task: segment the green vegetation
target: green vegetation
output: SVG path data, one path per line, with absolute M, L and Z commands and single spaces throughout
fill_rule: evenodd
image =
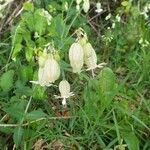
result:
M 150 37 L 150 3 L 146 0 L 101 1 L 101 3 L 90 0 L 90 9 L 88 6 L 88 0 L 59 0 L 55 1 L 51 0 L 36 0 L 24 2 L 12 1 L 6 0 L 0 3 L 0 107 L 0 149 L 33 150 L 51 149 L 84 150 L 90 149 L 95 150 L 150 150 Z M 75 47 L 73 51 L 73 43 Z M 82 57 L 82 49 L 84 57 Z

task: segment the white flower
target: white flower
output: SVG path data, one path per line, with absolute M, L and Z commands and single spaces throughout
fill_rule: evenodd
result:
M 76 0 L 76 4 L 79 5 L 82 1 L 83 0 Z
M 46 79 L 46 76 L 44 68 L 40 67 L 39 66 L 38 75 L 38 79 L 37 84 L 40 84 L 42 86 L 49 86 L 53 85 L 49 83 L 51 82 L 49 82 L 47 77 Z
M 140 44 L 144 43 L 143 42 L 143 38 L 140 38 L 139 43 Z
M 62 105 L 65 106 L 66 104 L 66 99 L 74 95 L 71 91 L 70 93 L 70 85 L 68 81 L 66 80 L 62 80 L 59 84 L 59 89 L 61 96 L 57 96 L 55 95 L 56 98 L 62 98 Z
M 145 38 L 145 40 L 142 38 L 140 38 L 139 43 L 142 47 L 146 47 L 150 44 L 149 43 Z
M 38 81 L 29 81 L 35 84 L 40 84 L 42 86 L 51 86 L 52 84 L 53 83 L 59 78 L 60 74 L 60 69 L 59 65 L 55 59 L 51 56 L 49 56 L 46 60 L 42 59 L 44 60 L 40 60 L 44 62 L 40 62 L 39 64 L 38 77 Z M 43 64 L 41 65 L 40 63 L 41 63 Z
M 73 43 L 70 48 L 69 51 L 69 57 L 70 63 L 74 73 L 80 73 L 83 65 L 83 60 L 84 62 L 83 58 L 84 56 L 83 49 L 79 43 Z
M 52 57 L 51 57 L 47 59 L 45 63 L 44 70 L 46 74 L 46 78 L 47 77 L 49 82 L 52 83 L 53 83 L 59 78 L 60 74 L 60 67 L 57 61 Z
M 68 9 L 68 4 L 69 3 L 65 2 L 64 7 L 67 12 Z
M 83 0 L 83 9 L 86 14 L 90 8 L 90 4 L 89 0 Z
M 114 23 L 112 23 L 112 28 L 114 29 L 116 24 Z
M 76 6 L 77 11 L 81 10 L 80 9 L 80 5 L 78 3 Z
M 141 15 L 143 15 L 145 19 L 148 19 L 149 16 L 148 15 L 146 12 L 141 12 Z
M 87 67 L 88 68 L 87 71 L 90 70 L 92 71 L 92 75 L 94 78 L 94 69 L 98 68 L 102 68 L 107 64 L 105 63 L 97 64 L 97 58 L 96 53 L 91 44 L 90 43 L 86 43 L 83 48 L 84 50 L 84 60 Z
M 121 20 L 121 18 L 118 13 L 116 17 L 117 22 L 120 22 Z
M 109 20 L 111 17 L 111 13 L 109 13 L 105 18 L 105 20 Z
M 100 13 L 104 10 L 101 8 L 101 3 L 99 1 L 97 4 L 96 2 L 96 6 L 97 10 L 96 8 L 95 12 Z
M 52 16 L 49 14 L 49 12 L 43 9 L 42 8 L 41 15 L 41 16 L 45 17 L 47 21 L 48 25 L 52 24 L 51 23 Z

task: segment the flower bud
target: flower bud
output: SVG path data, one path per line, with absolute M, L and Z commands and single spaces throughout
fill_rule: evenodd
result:
M 87 13 L 90 7 L 90 3 L 89 0 L 84 0 L 83 5 L 83 9 L 85 13 Z
M 84 55 L 82 46 L 78 43 L 73 43 L 70 48 L 69 51 L 69 57 L 70 63 L 74 73 L 80 73 L 81 71 L 82 65 L 83 67 L 83 62 L 84 60 L 83 59 Z

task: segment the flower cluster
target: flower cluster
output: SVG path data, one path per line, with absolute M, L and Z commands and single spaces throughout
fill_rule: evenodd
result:
M 84 33 L 83 29 L 79 28 L 80 29 L 76 30 L 77 38 L 76 42 L 74 42 L 71 46 L 69 50 L 69 58 L 70 64 L 72 68 L 73 73 L 80 73 L 84 64 L 87 68 L 86 69 L 87 71 L 91 70 L 92 71 L 92 75 L 93 77 L 95 76 L 94 71 L 97 68 L 101 68 L 105 66 L 107 64 L 105 63 L 97 64 L 97 56 L 95 51 L 92 46 L 88 41 L 88 39 L 86 33 Z M 38 81 L 29 81 L 35 84 L 39 84 L 40 86 L 47 87 L 51 86 L 60 76 L 60 68 L 57 57 L 56 56 L 57 53 L 53 46 L 50 44 L 46 44 L 47 48 L 42 52 L 39 52 L 38 61 L 39 66 L 38 73 Z M 70 85 L 68 81 L 66 80 L 62 80 L 59 84 L 59 88 L 60 96 L 57 96 L 55 95 L 56 98 L 61 98 L 62 100 L 62 105 L 65 106 L 66 106 L 66 99 L 73 95 L 72 91 L 71 93 L 70 90 Z M 49 53 L 47 52 L 50 51 Z
M 76 31 L 77 33 L 78 39 L 77 37 L 77 42 L 73 43 L 70 48 L 69 53 L 69 55 L 70 63 L 72 67 L 74 73 L 80 73 L 83 66 L 83 64 L 85 64 L 87 68 L 86 71 L 90 70 L 92 71 L 92 75 L 94 78 L 95 74 L 94 76 L 94 70 L 97 68 L 101 68 L 105 66 L 107 64 L 105 63 L 97 64 L 97 57 L 96 53 L 94 49 L 90 43 L 89 44 L 87 36 L 84 32 L 83 34 L 83 30 L 81 28 Z
M 85 13 L 87 13 L 90 8 L 90 1 L 89 0 L 76 0 L 76 9 L 79 10 L 80 10 L 80 5 L 82 1 L 83 1 L 83 6 L 82 7 Z

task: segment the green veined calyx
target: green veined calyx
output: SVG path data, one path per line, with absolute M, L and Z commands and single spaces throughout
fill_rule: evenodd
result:
M 60 74 L 60 67 L 58 63 L 53 57 L 51 54 L 47 54 L 46 57 L 43 57 L 39 56 L 39 64 L 38 77 L 38 81 L 29 81 L 36 84 L 40 84 L 42 86 L 51 86 L 52 84 L 53 83 L 59 78 Z
M 69 56 L 70 64 L 72 68 L 74 73 L 80 73 L 83 66 L 84 61 L 83 58 L 84 60 L 84 55 L 82 46 L 78 43 L 73 43 L 70 48 L 69 51 Z
M 59 84 L 59 91 L 61 95 L 59 96 L 57 96 L 55 95 L 56 98 L 62 98 L 62 105 L 65 106 L 66 106 L 66 99 L 74 95 L 71 91 L 70 93 L 70 85 L 68 81 L 66 80 L 62 80 Z
M 53 83 L 59 78 L 60 74 L 60 67 L 58 63 L 53 57 L 54 56 L 50 56 L 46 61 L 45 63 L 44 70 L 46 74 L 46 78 L 48 79 L 49 83 Z
M 93 69 L 95 69 L 97 66 L 97 57 L 95 51 L 90 43 L 86 43 L 86 45 L 85 43 L 83 47 L 84 51 L 84 59 L 86 66 L 87 64 L 88 70 Z
M 92 75 L 94 78 L 94 69 L 99 68 L 103 68 L 106 64 L 107 63 L 102 63 L 97 65 L 97 56 L 95 51 L 92 46 L 90 42 L 88 42 L 88 38 L 87 35 L 82 28 L 80 28 L 76 30 L 77 40 L 79 44 L 80 44 L 83 49 L 84 55 L 84 63 L 87 67 L 87 71 L 90 70 L 92 71 Z
M 107 64 L 105 63 L 97 64 L 97 56 L 95 51 L 90 43 L 89 42 L 85 44 L 84 44 L 83 48 L 84 52 L 84 62 L 87 67 L 87 71 L 90 70 L 92 71 L 92 76 L 94 77 L 95 76 L 94 73 L 94 69 L 98 68 L 102 68 Z

